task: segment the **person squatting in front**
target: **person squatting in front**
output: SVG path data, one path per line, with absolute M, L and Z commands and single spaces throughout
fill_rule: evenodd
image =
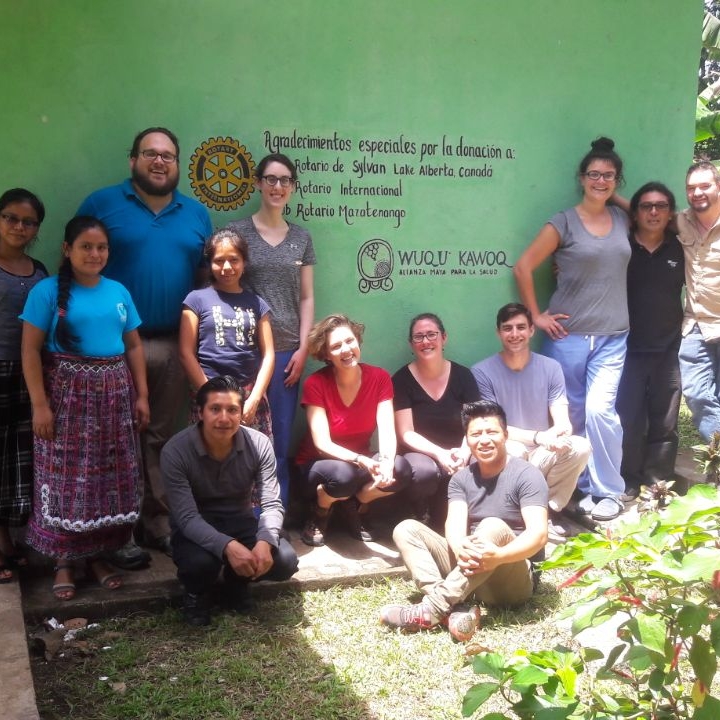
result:
M 291 545 L 280 533 L 284 514 L 276 473 L 276 462 L 271 442 L 264 434 L 242 425 L 242 390 L 238 381 L 230 376 L 219 376 L 209 380 L 199 388 L 196 396 L 200 419 L 198 423 L 181 431 L 168 441 L 161 454 L 161 469 L 170 511 L 172 556 L 178 570 L 178 577 L 185 589 L 184 611 L 187 622 L 195 626 L 209 625 L 210 592 L 222 569 L 224 582 L 224 598 L 231 609 L 241 613 L 251 612 L 254 606 L 248 586 L 251 581 L 262 579 L 279 581 L 289 579 L 297 570 L 297 556 Z M 254 515 L 252 502 L 253 491 L 260 500 L 259 518 Z
M 530 599 L 535 587 L 534 562 L 542 560 L 547 539 L 547 518 L 548 488 L 541 471 L 521 458 L 508 456 L 506 445 L 508 434 L 505 413 L 498 404 L 482 400 L 464 405 L 462 417 L 467 443 L 475 461 L 451 477 L 448 489 L 448 511 L 444 537 L 416 520 L 405 520 L 394 529 L 393 538 L 414 581 L 425 596 L 421 602 L 413 605 L 389 604 L 380 610 L 382 624 L 406 630 L 429 629 L 446 622 L 455 639 L 465 640 L 471 637 L 479 622 L 479 610 L 475 607 L 464 611 L 461 604 L 471 596 L 489 606 L 517 606 Z

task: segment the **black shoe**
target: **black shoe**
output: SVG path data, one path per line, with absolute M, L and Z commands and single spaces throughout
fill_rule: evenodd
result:
M 310 546 L 318 547 L 325 545 L 325 536 L 332 507 L 326 509 L 315 506 L 313 514 L 313 517 L 306 522 L 301 537 L 302 542 Z
M 239 614 L 246 615 L 252 614 L 256 609 L 257 605 L 249 590 L 248 583 L 233 583 L 228 587 L 227 600 L 228 608 L 232 611 Z
M 358 504 L 355 498 L 350 498 L 341 503 L 345 525 L 350 536 L 363 542 L 372 542 L 374 538 L 370 524 L 366 513 L 359 513 L 358 508 Z
M 147 547 L 158 550 L 172 559 L 172 546 L 170 536 L 166 535 L 146 542 L 144 547 Z
M 210 625 L 210 616 L 208 598 L 206 594 L 197 594 L 186 592 L 183 597 L 183 612 L 186 622 L 193 627 L 200 627 Z
M 145 568 L 150 564 L 151 558 L 150 554 L 137 546 L 132 538 L 127 544 L 118 550 L 107 554 L 106 557 L 112 564 L 121 569 L 128 570 L 137 570 Z

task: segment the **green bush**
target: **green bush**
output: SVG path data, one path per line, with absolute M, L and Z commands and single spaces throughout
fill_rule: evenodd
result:
M 697 485 L 686 496 L 673 498 L 665 510 L 648 512 L 602 533 L 583 533 L 557 549 L 543 567 L 572 569 L 573 573 L 563 586 L 582 585 L 582 597 L 559 615 L 572 618 L 573 635 L 613 619 L 618 620 L 617 643 L 606 655 L 596 648 L 519 651 L 510 657 L 488 651 L 473 658 L 473 670 L 485 678 L 467 691 L 463 704 L 463 716 L 470 717 L 493 695 L 501 693 L 518 718 L 539 720 L 644 718 L 649 720 L 693 718 L 699 720 L 720 719 L 720 699 L 712 694 L 720 643 L 720 497 L 715 486 Z M 501 720 L 509 716 L 495 712 L 479 716 L 483 720 Z

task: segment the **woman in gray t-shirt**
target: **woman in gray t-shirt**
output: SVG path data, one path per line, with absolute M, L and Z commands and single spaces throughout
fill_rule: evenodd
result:
M 614 405 L 625 356 L 626 340 L 629 327 L 626 290 L 626 271 L 630 256 L 627 214 L 610 202 L 622 177 L 622 162 L 609 138 L 599 138 L 591 144 L 592 149 L 581 161 L 577 175 L 584 195 L 577 205 L 552 217 L 517 262 L 514 272 L 522 300 L 530 310 L 534 324 L 547 334 L 544 353 L 560 362 L 565 376 L 571 420 L 576 433 L 587 436 L 593 451 L 587 470 L 579 477 L 578 486 L 584 494 L 577 507 L 597 520 L 611 520 L 624 509 L 620 497 L 624 490 L 624 482 L 620 472 L 622 453 L 622 430 Z M 534 288 L 533 273 L 552 254 L 557 268 L 557 286 L 545 311 L 541 311 Z

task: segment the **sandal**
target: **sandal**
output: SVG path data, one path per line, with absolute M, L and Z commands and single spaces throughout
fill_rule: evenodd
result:
M 101 587 L 108 590 L 118 590 L 122 585 L 122 574 L 114 570 L 103 560 L 98 558 L 93 560 L 88 561 L 88 567 L 89 571 L 95 578 Z
M 0 563 L 0 584 L 7 584 L 13 582 L 15 576 L 10 565 L 4 563 Z
M 74 581 L 74 566 L 70 563 L 59 563 L 54 567 L 55 577 L 55 581 L 52 587 L 52 591 L 54 596 L 57 600 L 64 601 L 72 600 L 75 596 L 76 589 Z M 69 578 L 70 582 L 67 581 L 63 582 L 57 576 L 64 571 L 66 572 L 66 578 Z

